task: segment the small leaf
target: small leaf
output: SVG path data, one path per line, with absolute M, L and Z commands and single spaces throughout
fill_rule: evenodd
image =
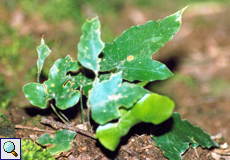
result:
M 39 80 L 41 72 L 44 62 L 45 58 L 51 53 L 51 51 L 47 45 L 46 46 L 43 38 L 41 40 L 41 45 L 36 48 L 38 49 L 36 49 L 38 53 L 38 57 L 37 66 L 38 70 L 37 75 L 37 82 L 39 82 Z
M 114 69 L 118 72 L 122 71 L 122 75 L 124 79 L 131 81 L 138 80 L 143 81 L 147 81 L 162 80 L 172 76 L 173 75 L 168 69 L 165 65 L 157 61 L 151 60 L 151 55 L 156 52 L 167 42 L 171 40 L 173 36 L 177 33 L 181 25 L 181 15 L 184 10 L 184 8 L 178 12 L 162 20 L 154 21 L 150 21 L 143 25 L 134 26 L 124 32 L 120 37 L 116 38 L 112 44 L 106 44 L 103 51 L 103 55 L 102 59 L 100 63 L 101 71 L 109 71 Z
M 121 71 L 120 73 L 113 74 L 110 78 L 109 80 L 105 80 L 100 83 L 98 78 L 96 78 L 93 84 L 93 89 L 89 92 L 89 96 L 88 105 L 90 108 L 92 112 L 92 116 L 93 120 L 100 124 L 104 124 L 114 119 L 120 118 L 120 114 L 118 110 L 120 106 L 127 108 L 131 108 L 135 102 L 145 94 L 149 92 L 148 91 L 141 87 L 134 84 L 126 83 L 128 82 L 122 83 Z
M 26 85 L 23 87 L 23 91 L 26 97 L 31 103 L 32 104 L 41 108 L 46 108 L 47 106 L 47 102 L 52 99 L 55 99 L 56 105 L 58 108 L 63 110 L 73 106 L 74 105 L 78 102 L 80 96 L 80 92 L 77 90 L 73 90 L 72 85 L 70 81 L 70 75 L 66 75 L 68 71 L 73 71 L 79 69 L 79 66 L 77 61 L 72 61 L 72 59 L 68 56 L 65 57 L 67 58 L 57 60 L 54 64 L 50 70 L 48 80 L 43 83 L 45 84 L 34 83 L 30 83 Z
M 100 23 L 98 19 L 99 18 L 95 18 L 90 21 L 88 21 L 82 26 L 83 34 L 78 45 L 78 59 L 81 64 L 85 67 L 92 70 L 97 74 L 99 70 L 99 64 L 98 66 L 99 61 L 98 56 L 101 52 L 104 47 L 104 43 L 101 41 L 100 34 Z
M 37 138 L 36 142 L 39 144 L 43 146 L 53 145 L 53 146 L 47 149 L 52 155 L 57 155 L 61 153 L 62 152 L 67 151 L 71 149 L 71 144 L 75 136 L 76 136 L 76 132 L 71 131 L 67 130 L 60 130 L 55 132 L 55 137 L 50 137 L 50 135 L 48 134 L 44 134 Z
M 43 109 L 47 108 L 47 104 L 49 99 L 48 100 L 48 95 L 43 84 L 35 83 L 30 83 L 28 84 L 23 87 L 23 91 L 25 95 L 25 97 L 29 100 L 32 105 L 37 106 Z
M 181 156 L 189 147 L 189 144 L 193 144 L 193 147 L 196 147 L 200 145 L 204 148 L 209 148 L 213 146 L 218 147 L 219 145 L 212 140 L 208 134 L 203 131 L 198 127 L 194 127 L 191 123 L 186 120 L 182 121 L 179 114 L 178 113 L 174 113 L 172 117 L 173 119 L 173 128 L 169 132 L 159 136 L 156 136 L 152 135 L 153 140 L 154 139 L 156 146 L 158 146 L 163 152 L 165 157 L 169 158 L 171 160 L 178 160 L 182 159 Z
M 130 110 L 120 109 L 121 116 L 118 123 L 108 123 L 105 125 L 101 125 L 97 128 L 95 137 L 99 139 L 100 143 L 102 143 L 104 147 L 112 151 L 114 151 L 118 145 L 120 141 L 121 137 L 127 134 L 131 127 L 141 122 L 143 122 L 157 124 L 161 123 L 168 119 L 171 115 L 174 107 L 175 106 L 174 102 L 170 99 L 168 97 L 159 95 L 154 93 L 150 93 L 152 94 L 147 94 L 140 99 Z
M 87 98 L 88 97 L 88 93 L 91 88 L 92 90 L 93 79 L 91 79 L 87 77 L 81 73 L 80 73 L 76 76 L 71 76 L 71 83 L 73 83 L 73 86 L 71 86 L 75 89 L 79 88 L 80 86 L 84 92 L 84 94 Z

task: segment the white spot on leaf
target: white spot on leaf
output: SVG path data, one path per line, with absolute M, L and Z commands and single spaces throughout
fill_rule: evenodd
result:
M 122 99 L 122 95 L 120 93 L 117 95 L 109 95 L 108 98 L 109 100 L 113 100 L 116 101 L 120 99 L 121 97 Z
M 92 66 L 92 64 L 88 63 L 87 64 L 88 66 Z

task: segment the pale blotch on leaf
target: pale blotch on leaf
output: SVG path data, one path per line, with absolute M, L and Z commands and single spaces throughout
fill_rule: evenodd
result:
M 87 64 L 88 66 L 92 66 L 92 64 L 88 63 Z
M 127 61 L 132 61 L 133 60 L 133 56 L 131 55 L 127 57 Z
M 50 87 L 55 87 L 54 83 L 50 85 L 52 86 Z
M 116 95 L 112 95 L 110 96 L 109 94 L 108 98 L 109 100 L 113 100 L 117 101 L 118 99 L 122 98 L 122 95 L 120 94 Z

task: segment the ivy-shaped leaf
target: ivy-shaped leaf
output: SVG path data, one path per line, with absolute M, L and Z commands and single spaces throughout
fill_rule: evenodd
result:
M 99 64 L 98 66 L 99 61 L 98 56 L 101 52 L 104 47 L 104 43 L 101 41 L 100 36 L 100 23 L 98 19 L 99 18 L 95 18 L 90 21 L 88 21 L 82 26 L 83 34 L 78 45 L 78 61 L 85 67 L 92 70 L 97 74 L 99 70 Z
M 186 120 L 182 121 L 179 114 L 178 113 L 174 113 L 172 117 L 173 119 L 173 126 L 171 130 L 169 132 L 159 136 L 156 136 L 152 135 L 152 139 L 153 138 L 156 145 L 157 146 L 163 151 L 165 157 L 169 158 L 171 160 L 182 160 L 181 155 L 189 148 L 189 144 L 193 144 L 193 147 L 196 147 L 200 145 L 204 148 L 209 148 L 213 146 L 218 147 L 219 145 L 212 140 L 208 134 L 203 131 L 198 127 L 194 127 L 191 123 Z
M 36 83 L 30 83 L 26 85 L 23 87 L 23 91 L 26 97 L 31 103 L 32 104 L 41 108 L 46 108 L 47 106 L 47 102 L 52 99 L 55 99 L 56 105 L 58 108 L 63 110 L 73 106 L 74 105 L 78 102 L 80 96 L 80 92 L 77 90 L 73 90 L 72 85 L 73 84 L 69 81 L 70 79 L 70 75 L 65 75 L 70 71 L 74 71 L 79 69 L 79 66 L 77 61 L 72 61 L 72 59 L 68 56 L 65 57 L 67 58 L 57 60 L 54 64 L 50 70 L 48 78 L 49 79 L 42 84 Z
M 79 88 L 80 86 L 84 92 L 83 94 L 87 97 L 88 97 L 88 93 L 91 88 L 92 90 L 93 79 L 91 79 L 85 76 L 84 74 L 80 73 L 76 76 L 72 76 L 71 78 L 71 82 L 73 85 L 72 87 L 75 89 Z
M 149 92 L 143 88 L 143 87 L 132 84 L 126 82 L 122 84 L 122 74 L 123 73 L 119 72 L 117 73 L 112 75 L 109 80 L 105 80 L 100 83 L 98 78 L 96 78 L 93 84 L 93 88 L 89 93 L 88 107 L 89 106 L 91 110 L 92 117 L 94 121 L 100 124 L 104 124 L 112 120 L 116 119 L 120 117 L 119 108 L 120 107 L 131 108 L 135 102 L 145 94 Z
M 51 53 L 51 51 L 47 45 L 46 46 L 43 38 L 41 40 L 41 45 L 36 48 L 38 49 L 36 49 L 38 53 L 38 57 L 37 66 L 38 70 L 37 75 L 37 82 L 39 82 L 39 79 L 41 72 L 44 62 L 45 58 Z
M 116 38 L 112 44 L 106 44 L 103 51 L 103 55 L 102 59 L 100 63 L 101 68 L 99 69 L 102 71 L 108 71 L 116 69 L 116 73 L 122 71 L 122 75 L 124 79 L 131 81 L 138 80 L 143 81 L 147 81 L 162 80 L 167 78 L 173 75 L 168 69 L 165 65 L 157 61 L 151 59 L 151 55 L 156 52 L 167 42 L 171 40 L 173 36 L 177 33 L 181 25 L 181 15 L 185 8 L 178 12 L 162 20 L 154 21 L 150 21 L 143 25 L 134 26 L 124 32 L 120 37 Z
M 83 91 L 83 96 L 84 94 L 87 98 L 89 93 L 89 92 L 93 87 L 93 79 L 88 78 L 88 77 L 81 73 L 80 73 L 76 76 L 72 76 L 71 79 L 71 83 L 73 84 L 73 88 L 76 89 L 80 87 L 81 87 Z M 104 80 L 108 80 L 110 77 L 112 73 L 108 73 L 110 74 L 100 74 L 99 77 L 100 81 L 99 79 L 100 82 Z
M 44 146 L 53 145 L 52 147 L 47 149 L 52 155 L 57 155 L 61 153 L 61 152 L 68 151 L 70 148 L 71 150 L 71 144 L 73 140 L 76 135 L 76 132 L 67 130 L 63 129 L 65 130 L 62 130 L 55 132 L 55 137 L 50 137 L 50 135 L 48 134 L 44 134 L 37 138 L 36 142 L 41 145 Z
M 175 105 L 173 101 L 167 97 L 166 96 L 162 96 L 154 93 L 149 93 L 151 94 L 147 94 L 140 99 L 130 110 L 120 109 L 121 116 L 118 123 L 108 123 L 104 125 L 100 125 L 97 129 L 96 132 L 95 137 L 99 139 L 100 143 L 102 143 L 104 147 L 112 151 L 114 151 L 118 145 L 120 141 L 121 137 L 127 134 L 131 127 L 141 122 L 143 122 L 157 124 L 161 123 L 168 119 L 171 115 Z

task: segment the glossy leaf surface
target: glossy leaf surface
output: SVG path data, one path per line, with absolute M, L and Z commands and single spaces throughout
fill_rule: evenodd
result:
M 181 155 L 189 148 L 189 144 L 193 144 L 193 147 L 196 147 L 200 145 L 204 148 L 209 148 L 213 146 L 219 147 L 218 146 L 218 144 L 213 141 L 208 134 L 203 131 L 198 127 L 193 126 L 191 123 L 186 120 L 181 120 L 180 115 L 177 113 L 173 113 L 173 126 L 171 130 L 171 131 L 160 136 L 156 136 L 152 135 L 153 140 L 154 139 L 156 146 L 157 146 L 164 152 L 164 156 L 170 159 L 171 160 L 178 160 L 182 159 Z
M 60 59 L 56 61 L 50 70 L 48 80 L 43 83 L 44 84 L 34 83 L 30 83 L 26 85 L 23 87 L 23 91 L 26 97 L 31 103 L 32 104 L 41 108 L 46 108 L 47 106 L 47 102 L 52 99 L 55 99 L 56 105 L 58 108 L 63 110 L 73 106 L 74 105 L 78 102 L 80 96 L 80 92 L 77 90 L 73 90 L 72 85 L 73 84 L 69 81 L 70 79 L 70 75 L 66 75 L 68 71 L 72 71 L 76 70 L 80 67 L 79 66 L 77 61 L 72 61 L 72 59 L 68 56 L 65 57 L 67 58 Z
M 110 150 L 114 151 L 119 143 L 121 138 L 121 137 L 127 134 L 131 127 L 141 122 L 143 122 L 157 124 L 161 123 L 168 119 L 171 115 L 175 105 L 173 101 L 167 97 L 166 96 L 162 96 L 154 93 L 149 93 L 151 94 L 147 94 L 140 99 L 130 110 L 120 109 L 121 116 L 118 123 L 108 123 L 104 125 L 102 125 L 97 128 L 95 137 L 99 139 L 99 140 L 103 145 L 105 147 Z
M 39 82 L 39 79 L 41 72 L 45 59 L 51 52 L 51 51 L 47 45 L 46 46 L 43 38 L 41 40 L 41 45 L 36 48 L 38 49 L 36 49 L 38 53 L 38 57 L 37 66 L 38 70 L 37 75 L 37 82 Z
M 55 133 L 55 137 L 51 137 L 49 134 L 44 134 L 37 138 L 36 142 L 41 145 L 44 146 L 53 145 L 53 146 L 47 149 L 52 155 L 57 155 L 61 153 L 61 152 L 68 151 L 70 148 L 71 150 L 71 144 L 73 140 L 77 133 L 72 131 L 66 130 L 60 130 L 56 132 Z
M 103 55 L 102 59 L 100 63 L 101 71 L 107 71 L 111 70 L 116 69 L 116 73 L 122 71 L 122 75 L 124 79 L 131 81 L 138 80 L 143 81 L 147 81 L 162 80 L 167 78 L 173 75 L 168 69 L 165 65 L 157 61 L 151 59 L 151 55 L 156 52 L 167 42 L 171 40 L 173 36 L 177 33 L 181 25 L 181 15 L 184 10 L 183 8 L 182 10 L 162 20 L 154 21 L 150 21 L 143 25 L 134 26 L 124 32 L 120 37 L 116 38 L 112 44 L 106 44 L 103 51 Z
M 136 101 L 141 98 L 144 94 L 148 93 L 148 91 L 141 87 L 134 84 L 126 83 L 128 82 L 122 83 L 122 74 L 123 73 L 119 72 L 117 73 L 112 75 L 109 80 L 105 80 L 100 83 L 98 78 L 94 81 L 93 85 L 93 89 L 89 92 L 89 96 L 88 105 L 90 108 L 92 112 L 92 117 L 96 122 L 100 124 L 104 124 L 114 119 L 116 119 L 120 117 L 119 108 L 120 107 L 122 106 L 126 108 L 131 108 Z
M 99 18 L 95 18 L 90 21 L 88 21 L 82 26 L 83 34 L 78 45 L 78 61 L 85 67 L 92 70 L 97 74 L 99 70 L 99 64 L 98 66 L 99 61 L 98 56 L 101 52 L 104 47 L 104 43 L 101 41 L 100 36 L 100 23 L 98 19 Z

